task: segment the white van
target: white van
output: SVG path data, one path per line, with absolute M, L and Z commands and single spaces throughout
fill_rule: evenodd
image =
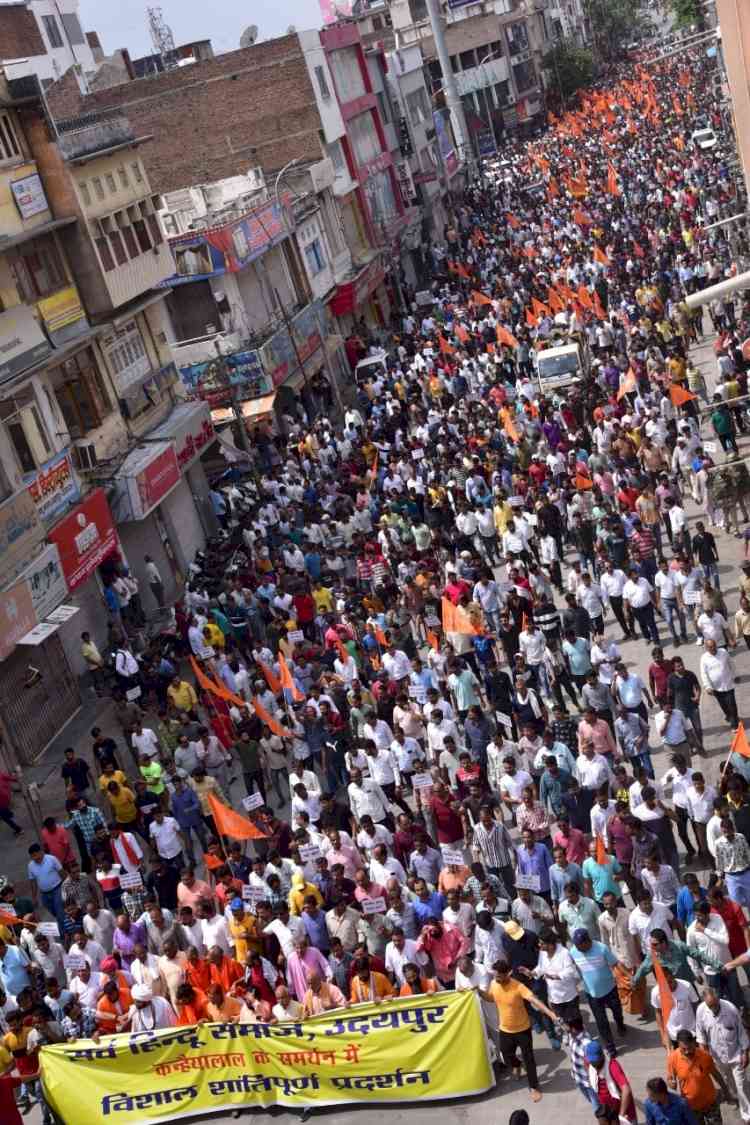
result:
M 535 358 L 536 371 L 541 391 L 545 394 L 580 382 L 586 374 L 585 358 L 578 342 L 538 351 Z

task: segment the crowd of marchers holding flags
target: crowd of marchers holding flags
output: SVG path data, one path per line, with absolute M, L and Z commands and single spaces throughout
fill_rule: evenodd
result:
M 656 66 L 627 63 L 532 143 L 512 149 L 509 170 L 469 187 L 433 253 L 434 303 L 408 311 L 383 367 L 361 382 L 340 426 L 289 416 L 284 438 L 260 433 L 254 502 L 236 485 L 211 494 L 227 538 L 209 546 L 175 611 L 178 654 L 134 653 L 129 641 L 141 598 L 126 572 L 109 593 L 120 739 L 93 729 L 90 755 L 69 750 L 62 772 L 68 810 L 28 843 L 30 898 L 6 882 L 0 893 L 0 1119 L 10 1123 L 39 1097 L 39 1050 L 48 1042 L 201 1022 L 295 1020 L 359 1002 L 454 988 L 477 990 L 505 1082 L 524 1072 L 534 1102 L 542 1097 L 535 1050 L 542 1036 L 569 1056 L 572 1081 L 597 1117 L 636 1119 L 636 1099 L 618 1055 L 627 1044 L 626 1014 L 652 1024 L 666 1051 L 664 1073 L 648 1081 L 643 1108 L 652 1125 L 717 1125 L 725 1099 L 749 1122 L 747 1009 L 738 970 L 750 959 L 750 754 L 735 696 L 735 665 L 750 646 L 750 566 L 744 564 L 730 611 L 720 584 L 720 549 L 729 534 L 744 535 L 746 474 L 736 444 L 745 430 L 747 308 L 739 294 L 690 312 L 684 297 L 737 270 L 724 234 L 703 231 L 703 221 L 736 205 L 725 145 L 703 152 L 689 142 L 696 114 L 721 127 L 705 56 L 684 54 Z M 572 341 L 592 360 L 589 375 L 558 393 L 545 393 L 535 375 L 535 357 L 548 346 Z M 706 755 L 701 714 L 707 696 L 719 704 L 731 747 L 716 762 Z M 690 360 L 689 347 L 713 330 L 716 371 L 707 378 Z M 96 684 L 104 680 L 102 655 L 86 633 L 81 648 Z M 0 816 L 15 833 L 9 777 L 0 780 Z M 651 660 L 645 681 L 628 663 L 645 643 Z M 346 341 L 354 360 L 369 353 L 366 338 Z

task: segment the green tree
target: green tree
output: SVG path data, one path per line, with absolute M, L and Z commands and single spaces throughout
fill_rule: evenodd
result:
M 682 28 L 694 26 L 698 31 L 706 29 L 706 22 L 705 11 L 700 0 L 670 0 L 670 6 L 674 16 L 676 26 Z
M 593 56 L 590 50 L 579 47 L 570 41 L 560 41 L 544 56 L 542 66 L 549 71 L 550 78 L 549 87 L 551 93 L 557 92 L 562 103 L 579 89 L 591 81 L 593 74 Z
M 630 41 L 641 33 L 649 21 L 640 8 L 638 0 L 584 0 L 584 6 L 595 59 L 610 62 L 619 61 L 621 57 L 621 49 Z

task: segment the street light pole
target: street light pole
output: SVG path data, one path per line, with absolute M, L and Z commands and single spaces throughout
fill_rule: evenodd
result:
M 446 42 L 443 21 L 438 0 L 426 0 L 426 6 L 443 79 L 443 85 L 447 106 L 450 112 L 459 152 L 464 161 L 470 164 L 474 162 L 463 104 L 458 92 Z
M 485 104 L 487 108 L 488 121 L 496 154 L 498 153 L 499 149 L 492 113 L 492 99 L 488 95 L 488 85 L 481 88 L 484 90 Z M 484 74 L 484 66 L 488 61 L 497 56 L 497 51 L 491 51 L 479 62 L 478 67 L 481 74 Z

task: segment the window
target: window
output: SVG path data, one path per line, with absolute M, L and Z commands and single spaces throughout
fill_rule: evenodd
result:
M 35 472 L 38 467 L 33 455 L 21 421 L 17 419 L 7 424 L 7 432 L 21 467 L 22 472 L 26 474 Z
M 513 66 L 513 74 L 517 90 L 519 94 L 534 87 L 536 83 L 536 77 L 533 64 L 530 60 Z
M 111 410 L 110 397 L 91 349 L 87 348 L 58 367 L 51 370 L 50 374 L 58 404 L 71 437 L 76 438 L 97 427 Z
M 409 0 L 409 8 L 411 16 L 411 23 L 417 23 L 426 21 L 428 17 L 426 0 Z
M 319 89 L 321 96 L 325 101 L 331 98 L 330 90 L 327 83 L 325 71 L 323 66 L 315 66 L 314 70 Z
M 90 206 L 92 201 L 90 190 L 87 184 L 84 182 L 79 184 L 79 189 L 82 201 L 85 206 Z
M 104 200 L 105 194 L 101 179 L 97 177 L 92 179 L 92 183 L 97 199 Z
M 133 223 L 133 227 L 137 240 L 142 252 L 146 252 L 152 249 L 152 245 L 146 225 L 143 220 L 138 220 Z
M 15 274 L 25 300 L 32 302 L 58 290 L 68 283 L 55 243 L 50 238 L 44 240 L 34 240 L 24 246 L 13 263 Z
M 118 394 L 124 394 L 126 389 L 151 373 L 151 365 L 142 336 L 136 321 L 132 320 L 101 339 L 101 344 L 113 375 Z
M 82 45 L 86 42 L 77 15 L 73 13 L 63 13 L 61 16 L 62 23 L 68 39 L 69 43 L 73 45 Z
M 124 226 L 122 232 L 124 242 L 131 260 L 139 256 L 140 252 L 138 247 L 133 229 L 131 226 Z
M 21 156 L 21 151 L 13 124 L 10 117 L 6 112 L 0 115 L 0 160 L 7 160 Z
M 451 66 L 453 73 L 459 73 L 461 69 L 460 63 L 460 59 L 458 55 L 453 55 L 455 56 L 450 56 L 450 60 Z
M 316 238 L 304 248 L 305 256 L 309 273 L 312 277 L 321 272 L 326 268 L 327 264 L 322 246 L 319 239 Z
M 368 111 L 351 119 L 349 125 L 349 129 L 353 147 L 355 160 L 358 166 L 362 167 L 375 159 L 382 151 L 381 145 L 373 119 L 372 113 Z
M 135 161 L 137 162 L 132 163 L 131 167 L 133 174 L 134 179 L 137 184 L 143 182 L 143 177 L 139 162 Z
M 153 215 L 146 216 L 146 221 L 152 242 L 155 247 L 159 245 L 163 242 L 163 235 L 157 217 Z
M 372 19 L 372 31 L 379 31 L 383 29 L 383 18 L 379 15 L 375 15 Z
M 357 47 L 348 47 L 332 51 L 328 57 L 329 67 L 341 102 L 347 102 L 362 96 L 366 91 L 364 78 L 360 61 L 360 54 Z
M 105 271 L 109 272 L 115 268 L 115 262 L 110 249 L 108 239 L 104 237 L 99 237 L 95 241 L 101 263 Z
M 128 188 L 130 183 L 128 175 L 126 170 L 124 166 L 120 166 L 118 169 L 118 174 L 120 182 L 121 188 Z
M 110 173 L 106 173 L 106 182 L 109 192 L 113 194 L 117 192 L 117 187 L 116 182 L 114 176 Z
M 495 93 L 498 105 L 502 106 L 507 105 L 510 99 L 509 81 L 507 79 L 500 82 L 495 85 Z
M 117 265 L 121 266 L 128 263 L 128 256 L 125 249 L 121 233 L 117 230 L 109 234 L 110 247 L 116 261 Z
M 475 68 L 477 63 L 476 51 L 472 49 L 460 53 L 459 57 L 461 69 L 464 70 Z
M 53 15 L 44 15 L 42 20 L 49 43 L 52 48 L 59 48 L 64 46 L 64 42 L 56 19 Z
M 433 60 L 428 63 L 428 70 L 431 81 L 438 85 L 442 85 L 442 72 L 439 60 Z
M 377 92 L 377 101 L 380 113 L 382 124 L 388 124 L 391 119 L 388 102 L 383 92 Z
M 327 145 L 326 147 L 328 155 L 331 159 L 337 175 L 345 175 L 347 172 L 347 167 L 340 141 L 338 140 Z
M 406 94 L 406 103 L 410 118 L 413 125 L 418 125 L 427 122 L 429 118 L 429 113 L 425 91 L 423 87 Z
M 516 54 L 523 50 L 527 50 L 529 46 L 528 34 L 526 25 L 522 20 L 507 27 L 506 32 L 511 54 Z

